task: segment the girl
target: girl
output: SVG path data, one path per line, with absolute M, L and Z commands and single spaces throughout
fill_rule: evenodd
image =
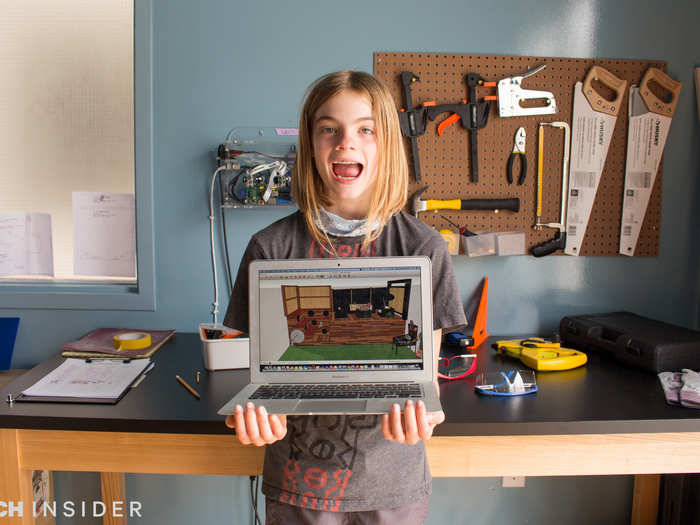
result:
M 395 105 L 389 90 L 369 73 L 342 71 L 323 76 L 310 86 L 300 117 L 298 154 L 292 178 L 292 192 L 299 211 L 254 234 L 244 254 L 224 322 L 230 327 L 248 328 L 248 266 L 251 260 L 322 257 L 427 255 L 432 261 L 435 354 L 440 346 L 441 330 L 466 324 L 451 262 L 442 238 L 434 230 L 401 210 L 407 201 L 408 169 Z M 403 409 L 395 404 L 390 415 L 289 417 L 267 414 L 264 407 L 240 406 L 225 421 L 243 444 L 266 445 L 263 479 L 268 524 L 301 522 L 330 523 L 378 522 L 383 523 L 422 523 L 427 515 L 431 481 L 424 444 L 444 417 L 443 412 L 427 413 L 423 404 L 407 402 Z

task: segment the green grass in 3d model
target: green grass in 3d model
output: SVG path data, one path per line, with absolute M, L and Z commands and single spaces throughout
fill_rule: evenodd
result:
M 282 361 L 315 361 L 324 360 L 337 361 L 344 360 L 395 359 L 416 359 L 416 354 L 407 347 L 397 346 L 390 344 L 360 344 L 356 345 L 324 345 L 302 346 L 290 346 L 279 359 Z

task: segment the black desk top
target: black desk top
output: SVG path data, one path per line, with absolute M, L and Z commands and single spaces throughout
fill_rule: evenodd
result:
M 435 435 L 525 435 L 660 432 L 700 432 L 700 410 L 667 405 L 656 374 L 621 366 L 605 356 L 592 353 L 586 366 L 570 371 L 537 373 L 539 391 L 532 395 L 504 398 L 481 396 L 474 392 L 474 376 L 481 371 L 497 371 L 518 367 L 519 361 L 499 356 L 485 343 L 478 350 L 478 370 L 471 377 L 455 381 L 441 381 L 441 399 L 447 420 L 436 428 Z M 0 428 L 210 434 L 229 434 L 217 410 L 248 382 L 248 370 L 206 371 L 203 365 L 200 340 L 196 334 L 182 333 L 176 335 L 153 355 L 155 366 L 141 384 L 129 392 L 115 405 L 44 403 L 5 403 L 8 394 L 15 396 L 61 363 L 62 358 L 58 355 L 37 366 L 0 390 Z M 187 381 L 202 395 L 199 401 L 176 382 L 176 373 Z M 195 370 L 201 370 L 200 384 L 195 383 Z

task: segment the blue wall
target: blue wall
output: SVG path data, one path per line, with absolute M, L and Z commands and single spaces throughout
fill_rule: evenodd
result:
M 557 0 L 469 2 L 438 0 L 434 2 L 357 0 L 352 2 L 280 1 L 237 2 L 222 0 L 153 0 L 153 99 L 155 184 L 154 197 L 157 309 L 153 312 L 103 311 L 40 310 L 2 311 L 22 318 L 12 366 L 29 367 L 58 351 L 58 344 L 100 326 L 123 326 L 194 331 L 199 322 L 209 321 L 213 294 L 208 239 L 208 187 L 215 164 L 214 150 L 233 126 L 295 126 L 300 102 L 308 83 L 322 74 L 345 67 L 371 71 L 373 51 L 404 51 L 501 54 L 667 60 L 670 75 L 685 83 L 665 152 L 662 227 L 658 258 L 625 258 L 521 257 L 454 259 L 461 293 L 465 301 L 485 274 L 490 277 L 489 331 L 494 334 L 552 333 L 562 315 L 622 309 L 696 328 L 700 323 L 700 249 L 697 244 L 700 215 L 694 205 L 700 197 L 697 113 L 692 76 L 699 40 L 694 26 L 700 15 L 700 2 Z M 601 522 L 623 522 L 629 514 L 630 477 L 606 478 L 605 484 L 580 480 L 528 480 L 528 488 L 516 494 L 490 480 L 439 480 L 430 519 L 434 523 L 444 522 L 455 507 L 453 498 L 469 492 L 493 496 L 475 498 L 463 512 L 482 512 L 484 523 L 495 523 L 514 512 L 502 510 L 514 493 L 525 499 L 543 498 L 552 487 L 562 487 L 561 506 L 600 514 Z M 249 521 L 246 496 L 247 479 L 204 477 L 128 476 L 127 489 L 130 499 L 141 499 L 148 510 L 144 523 L 189 523 L 203 515 L 205 523 L 228 522 L 223 516 L 240 516 L 241 524 Z M 232 261 L 238 261 L 251 234 L 286 213 L 272 210 L 233 210 L 226 213 Z M 92 481 L 87 474 L 56 475 L 57 493 L 90 499 Z M 528 520 L 548 522 L 550 515 L 539 507 L 527 504 Z M 592 498 L 603 502 L 596 510 L 587 505 Z M 170 513 L 177 499 L 181 517 Z

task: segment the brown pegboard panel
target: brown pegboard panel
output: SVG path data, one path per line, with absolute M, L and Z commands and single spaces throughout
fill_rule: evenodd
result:
M 546 68 L 523 81 L 523 89 L 553 92 L 558 109 L 556 114 L 505 118 L 498 117 L 497 103 L 493 103 L 487 125 L 477 132 L 479 181 L 475 184 L 470 181 L 469 132 L 456 122 L 438 138 L 437 126 L 448 114 L 428 122 L 425 134 L 417 139 L 423 182 L 414 183 L 411 163 L 410 195 L 427 184 L 429 188 L 421 199 L 498 198 L 519 197 L 521 210 L 517 213 L 505 211 L 500 212 L 450 211 L 422 212 L 419 218 L 436 229 L 454 229 L 444 217 L 471 230 L 508 231 L 525 232 L 527 249 L 554 237 L 555 229 L 534 230 L 536 194 L 538 126 L 540 122 L 566 121 L 571 127 L 574 84 L 583 80 L 590 66 L 599 65 L 631 84 L 639 84 L 644 73 L 651 66 L 667 71 L 666 62 L 655 61 L 519 56 L 393 52 L 375 52 L 374 57 L 374 74 L 389 86 L 398 107 L 405 107 L 400 76 L 401 71 L 410 71 L 421 79 L 411 87 L 414 107 L 431 100 L 439 104 L 456 103 L 467 98 L 466 73 L 477 73 L 489 82 L 520 75 L 541 64 L 547 64 Z M 625 92 L 580 255 L 614 256 L 618 251 L 626 153 L 628 92 Z M 548 126 L 545 131 L 542 222 L 559 222 L 561 175 L 564 132 Z M 657 256 L 661 215 L 662 160 L 657 175 L 635 254 L 641 256 Z M 513 147 L 516 130 L 522 126 L 526 131 L 527 177 L 522 187 L 506 182 L 506 164 Z M 496 94 L 496 89 L 481 87 L 476 90 L 478 98 Z M 410 159 L 410 146 L 406 138 L 406 148 Z

